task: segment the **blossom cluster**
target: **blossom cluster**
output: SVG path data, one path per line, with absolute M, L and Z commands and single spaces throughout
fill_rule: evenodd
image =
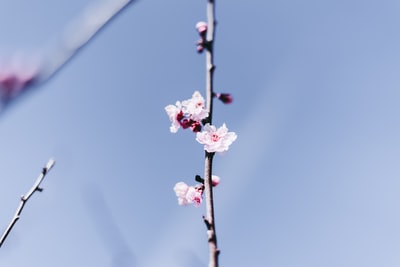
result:
M 169 105 L 164 108 L 167 113 L 171 122 L 170 132 L 176 133 L 181 126 L 184 129 L 191 128 L 193 132 L 199 132 L 201 129 L 201 121 L 208 117 L 208 113 L 205 107 L 205 103 L 204 99 L 198 91 L 193 92 L 192 99 L 188 99 L 181 102 L 177 101 L 175 105 Z
M 164 108 L 171 122 L 170 131 L 175 134 L 181 127 L 184 129 L 191 128 L 192 131 L 196 133 L 196 141 L 203 145 L 205 150 L 209 153 L 224 152 L 228 150 L 230 145 L 238 138 L 235 132 L 229 132 L 225 124 L 218 128 L 206 122 L 209 115 L 205 107 L 205 100 L 198 91 L 195 91 L 190 99 L 182 101 L 177 101 L 175 105 L 169 105 Z M 192 204 L 197 207 L 203 202 L 204 181 L 201 177 L 197 175 L 195 180 L 201 183 L 194 186 L 187 185 L 185 182 L 178 182 L 173 188 L 178 199 L 179 205 L 185 205 Z M 218 94 L 214 93 L 213 96 L 219 98 L 223 103 L 228 104 L 232 102 L 232 98 L 230 94 Z M 219 184 L 220 180 L 218 176 L 212 175 L 212 185 L 215 186 Z
M 196 132 L 196 139 L 199 143 L 204 145 L 204 149 L 209 153 L 218 152 L 223 152 L 228 150 L 230 145 L 236 140 L 237 136 L 235 132 L 228 132 L 228 129 L 224 123 L 219 129 L 208 123 L 204 125 L 203 132 L 202 129 L 202 121 L 209 116 L 205 107 L 205 103 L 204 99 L 198 91 L 195 91 L 190 99 L 185 100 L 181 102 L 177 101 L 175 105 L 169 105 L 164 108 L 171 122 L 170 131 L 175 134 L 181 126 L 184 129 L 191 128 L 193 132 Z M 227 99 L 227 103 L 232 101 L 232 98 L 227 94 L 215 94 L 218 98 L 222 95 Z
M 185 205 L 192 204 L 197 207 L 202 203 L 203 197 L 204 185 L 202 184 L 198 184 L 194 186 L 190 186 L 183 182 L 178 182 L 174 187 L 174 189 L 175 193 L 178 198 L 178 204 L 181 205 Z M 220 182 L 220 177 L 216 176 L 217 175 L 212 175 L 212 184 L 213 186 L 217 186 Z

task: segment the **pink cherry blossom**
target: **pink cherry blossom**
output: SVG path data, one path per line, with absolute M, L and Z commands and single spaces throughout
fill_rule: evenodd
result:
M 192 99 L 188 99 L 181 102 L 177 101 L 175 105 L 169 105 L 164 108 L 171 122 L 170 131 L 175 134 L 181 126 L 184 129 L 191 128 L 193 132 L 197 132 L 201 131 L 201 121 L 207 117 L 208 117 L 208 113 L 205 107 L 204 99 L 198 91 L 193 92 Z
M 203 189 L 203 185 L 191 186 L 190 186 L 183 182 L 179 182 L 174 186 L 174 190 L 178 199 L 178 204 L 180 205 L 184 205 L 193 204 L 197 207 L 201 204 L 202 200 Z
M 170 130 L 172 133 L 176 133 L 180 127 L 181 125 L 179 119 L 178 121 L 179 115 L 182 111 L 181 110 L 181 104 L 178 100 L 176 103 L 176 105 L 169 105 L 165 107 L 165 111 L 166 111 L 169 118 L 171 122 Z
M 205 101 L 201 94 L 197 91 L 196 90 L 193 94 L 191 99 L 186 100 L 182 102 L 182 109 L 185 114 L 190 114 L 190 118 L 194 121 L 198 121 L 198 122 L 204 119 L 208 116 L 208 113 L 205 107 Z
M 202 186 L 195 186 L 197 187 L 190 186 L 187 192 L 186 198 L 189 203 L 193 203 L 196 207 L 200 206 L 200 205 L 202 201 L 202 195 L 203 191 Z
M 204 149 L 208 152 L 212 153 L 213 152 L 223 152 L 228 150 L 230 145 L 237 139 L 236 133 L 232 132 L 228 132 L 228 129 L 224 123 L 220 128 L 216 129 L 216 127 L 207 123 L 204 127 L 203 131 L 196 134 L 196 139 L 200 144 L 204 144 Z

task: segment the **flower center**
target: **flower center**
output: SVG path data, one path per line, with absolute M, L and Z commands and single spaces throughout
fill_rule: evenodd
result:
M 215 133 L 214 132 L 211 136 L 211 140 L 214 142 L 218 142 L 218 141 L 220 137 Z

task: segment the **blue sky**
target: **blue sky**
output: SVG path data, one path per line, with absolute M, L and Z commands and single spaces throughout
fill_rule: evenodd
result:
M 215 157 L 214 173 L 222 177 L 221 185 L 215 188 L 216 222 L 221 266 L 327 267 L 380 266 L 399 266 L 400 231 L 399 198 L 400 115 L 400 40 L 398 32 L 400 5 L 397 1 L 254 1 L 218 0 L 217 5 L 216 62 L 215 91 L 233 93 L 233 105 L 215 103 L 214 124 L 225 124 L 239 136 L 226 155 Z M 102 267 L 207 266 L 208 257 L 205 226 L 201 218 L 206 207 L 179 207 L 172 188 L 178 180 L 193 184 L 195 175 L 203 173 L 204 153 L 191 132 L 183 131 L 171 135 L 165 106 L 190 97 L 195 90 L 205 91 L 205 57 L 196 53 L 196 22 L 205 19 L 206 1 L 151 1 L 141 0 L 129 7 L 114 20 L 49 81 L 18 99 L 0 118 L 0 229 L 5 229 L 19 204 L 19 197 L 28 190 L 49 158 L 54 157 L 57 163 L 42 184 L 44 191 L 33 196 L 0 252 L 0 266 L 40 266 L 44 267 L 97 266 Z M 28 63 L 49 60 L 51 48 L 60 39 L 70 22 L 96 1 L 79 1 L 19 0 L 0 3 L 0 67 L 18 56 Z

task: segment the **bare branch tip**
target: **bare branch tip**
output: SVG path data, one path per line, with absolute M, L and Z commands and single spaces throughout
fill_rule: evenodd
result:
M 54 159 L 50 159 L 47 163 L 45 169 L 46 167 L 47 172 L 48 171 L 55 165 L 55 160 Z

